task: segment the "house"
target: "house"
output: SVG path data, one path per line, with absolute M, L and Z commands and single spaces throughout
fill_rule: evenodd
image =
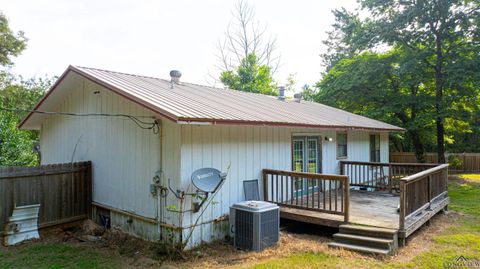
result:
M 19 129 L 40 130 L 41 164 L 91 160 L 93 164 L 93 191 L 94 219 L 108 218 L 111 226 L 117 226 L 130 233 L 151 240 L 161 239 L 185 240 L 200 213 L 191 211 L 196 198 L 193 194 L 180 197 L 181 191 L 192 194 L 196 191 L 190 180 L 191 173 L 200 168 L 210 167 L 229 172 L 225 183 L 198 222 L 188 243 L 189 247 L 224 237 L 229 233 L 228 220 L 229 205 L 244 200 L 243 180 L 259 179 L 262 197 L 266 200 L 270 186 L 265 186 L 269 171 L 263 169 L 303 172 L 313 174 L 337 174 L 349 172 L 356 162 L 389 163 L 389 132 L 403 132 L 401 128 L 321 104 L 306 101 L 284 100 L 275 97 L 216 88 L 187 83 L 84 67 L 70 66 L 35 107 L 37 111 L 59 112 L 55 114 L 29 113 L 19 125 Z M 152 177 L 159 179 L 163 188 L 160 195 L 153 195 L 151 191 Z M 308 183 L 295 185 L 295 191 L 308 194 Z M 355 185 L 355 175 L 351 174 L 349 183 Z M 393 170 L 385 173 L 383 166 L 381 175 L 394 174 Z M 372 173 L 377 166 L 366 169 Z M 348 207 L 348 200 L 341 205 Z

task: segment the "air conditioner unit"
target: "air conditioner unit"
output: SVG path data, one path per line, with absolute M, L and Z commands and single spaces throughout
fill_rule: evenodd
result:
M 279 238 L 279 225 L 280 219 L 279 208 L 276 204 L 260 201 L 246 201 L 235 204 L 230 207 L 230 226 L 233 233 L 234 242 L 234 246 L 239 249 L 260 251 L 265 248 L 276 244 Z

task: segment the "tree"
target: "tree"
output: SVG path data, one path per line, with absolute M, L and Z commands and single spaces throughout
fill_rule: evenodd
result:
M 357 113 L 405 127 L 407 136 L 405 140 L 394 135 L 392 140 L 397 149 L 406 150 L 413 150 L 419 160 L 423 162 L 423 155 L 430 139 L 429 132 L 432 128 L 431 113 L 433 111 L 432 98 L 422 81 L 424 74 L 410 67 L 419 64 L 407 54 L 399 50 L 393 50 L 386 53 L 379 53 L 365 52 L 357 56 L 340 60 L 331 68 L 322 81 L 317 84 L 318 92 L 314 94 L 314 100 L 318 101 Z
M 297 83 L 296 77 L 297 73 L 291 73 L 289 74 L 288 75 L 286 79 L 285 88 L 285 90 L 288 92 L 295 92 L 295 87 Z
M 33 150 L 33 143 L 38 141 L 38 132 L 34 131 L 28 131 L 18 130 L 17 126 L 21 119 L 26 116 L 26 112 L 19 113 L 14 111 L 5 111 L 0 109 L 0 166 L 30 166 L 38 164 L 38 157 Z M 0 108 L 15 108 L 25 110 L 31 109 L 43 95 L 45 91 L 51 84 L 51 79 L 32 79 L 28 80 L 18 79 L 9 76 L 7 80 L 1 83 L 0 92 Z
M 21 131 L 17 129 L 17 125 L 25 113 L 19 113 L 12 111 L 7 111 L 0 109 L 0 166 L 10 166 L 33 165 L 38 164 L 38 156 L 32 151 L 33 142 L 38 140 L 38 133 L 33 131 Z M 50 80 L 35 79 L 25 80 L 21 78 L 16 78 L 5 70 L 1 72 L 0 81 L 0 108 L 7 108 L 31 109 L 38 100 L 44 93 L 46 88 L 50 85 Z M 8 67 L 13 65 L 12 58 L 19 55 L 26 48 L 26 39 L 23 32 L 14 33 L 9 26 L 8 21 L 4 15 L 0 12 L 0 67 Z
M 247 57 L 243 59 L 239 67 L 233 71 L 225 71 L 221 73 L 220 79 L 223 84 L 231 89 L 240 91 L 258 93 L 270 95 L 277 95 L 276 86 L 271 75 L 270 68 L 266 65 L 260 65 L 258 62 L 255 54 L 252 53 L 247 55 Z
M 245 0 L 239 0 L 236 5 L 232 15 L 233 19 L 228 26 L 223 40 L 219 41 L 218 50 L 219 70 L 224 71 L 233 71 L 239 66 L 248 55 L 252 54 L 256 55 L 258 64 L 267 66 L 273 75 L 278 68 L 280 63 L 280 56 L 277 51 L 276 37 L 267 37 L 267 26 L 262 24 L 256 20 L 254 8 L 248 4 Z
M 367 19 L 360 19 L 358 14 L 353 14 L 343 10 L 336 11 L 337 22 L 329 36 L 334 37 L 330 43 L 330 50 L 326 59 L 327 71 L 338 63 L 340 59 L 356 56 L 367 50 L 372 52 L 387 48 L 393 48 L 400 49 L 414 59 L 417 66 L 410 66 L 423 74 L 422 86 L 433 98 L 432 103 L 434 107 L 433 119 L 436 127 L 436 145 L 439 162 L 444 162 L 446 127 L 458 114 L 458 108 L 462 108 L 462 100 L 468 100 L 468 106 L 472 106 L 472 99 L 478 90 L 475 85 L 479 80 L 480 52 L 479 23 L 479 1 L 443 0 L 360 0 L 360 4 L 362 9 L 368 13 Z M 337 49 L 332 45 L 340 45 Z
M 8 66 L 12 64 L 12 59 L 10 58 L 17 56 L 25 49 L 26 45 L 26 39 L 23 32 L 14 33 L 9 26 L 8 20 L 3 13 L 0 12 L 0 66 Z

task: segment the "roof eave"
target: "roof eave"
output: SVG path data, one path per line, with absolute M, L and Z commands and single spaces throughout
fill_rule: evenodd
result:
M 291 127 L 310 128 L 328 129 L 347 130 L 369 131 L 376 132 L 405 132 L 405 129 L 400 127 L 392 128 L 376 128 L 372 127 L 352 126 L 330 125 L 307 124 L 303 123 L 278 122 L 260 121 L 231 120 L 219 119 L 192 118 L 191 118 L 179 117 L 177 121 L 178 124 L 207 125 L 243 125 L 266 126 Z

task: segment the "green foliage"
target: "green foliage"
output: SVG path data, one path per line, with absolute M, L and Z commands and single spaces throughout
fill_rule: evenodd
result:
M 317 101 L 324 102 L 375 118 L 403 126 L 407 129 L 406 137 L 400 137 L 395 141 L 396 147 L 404 150 L 413 148 L 420 160 L 425 150 L 437 149 L 443 159 L 444 147 L 458 151 L 468 150 L 471 146 L 465 141 L 480 143 L 473 135 L 465 135 L 473 132 L 473 128 L 478 128 L 480 69 L 480 14 L 479 1 L 442 0 L 438 1 L 360 0 L 360 6 L 367 15 L 364 20 L 357 14 L 344 9 L 334 11 L 336 21 L 327 41 L 328 51 L 323 57 L 327 72 L 321 82 L 317 84 L 318 95 L 312 98 Z M 457 141 L 461 141 L 463 148 L 458 146 Z M 420 138 L 422 143 L 416 143 Z
M 12 112 L 8 112 L 4 113 L 0 112 L 0 166 L 33 166 L 38 164 L 38 156 L 32 151 L 33 146 L 32 139 L 31 140 L 32 133 L 22 131 L 18 131 L 16 127 L 17 121 L 15 114 Z
M 419 66 L 408 53 L 399 49 L 395 49 L 386 53 L 365 52 L 356 56 L 339 60 L 317 85 L 317 92 L 309 94 L 313 100 L 342 108 L 350 111 L 397 125 L 402 126 L 407 129 L 406 137 L 395 135 L 391 138 L 398 150 L 413 150 L 421 157 L 427 147 L 424 142 L 433 141 L 431 134 L 434 130 L 431 114 L 434 109 L 429 88 L 422 83 L 425 74 L 411 67 L 412 65 Z
M 448 163 L 449 165 L 454 167 L 462 165 L 462 160 L 457 156 L 453 155 L 449 155 L 448 158 Z
M 3 13 L 0 12 L 0 66 L 7 66 L 12 64 L 12 61 L 11 57 L 17 56 L 25 49 L 26 45 L 26 39 L 23 32 L 14 33 L 9 26 L 8 20 Z
M 288 74 L 287 79 L 286 77 L 285 90 L 288 92 L 295 92 L 295 86 L 297 82 L 296 77 L 297 74 L 295 73 L 290 73 L 292 74 Z
M 38 133 L 31 131 L 21 131 L 16 128 L 17 125 L 26 113 L 22 113 L 0 110 L 0 166 L 29 166 L 38 164 L 38 157 L 33 151 L 33 142 L 38 140 Z M 51 79 L 36 79 L 24 80 L 21 78 L 16 78 L 5 71 L 0 72 L 0 107 L 6 108 L 31 109 L 44 93 L 51 83 Z M 14 33 L 9 27 L 7 18 L 0 12 L 0 66 L 7 67 L 13 64 L 12 57 L 18 56 L 26 47 L 26 39 L 23 32 Z
M 240 91 L 258 93 L 270 95 L 277 95 L 276 86 L 272 77 L 270 68 L 266 65 L 260 65 L 255 54 L 252 53 L 247 55 L 247 57 L 243 59 L 239 67 L 233 71 L 223 71 L 220 76 L 220 79 L 222 83 L 231 89 Z
M 10 111 L 4 111 L 0 110 L 0 166 L 30 166 L 37 165 L 39 161 L 37 154 L 33 152 L 33 143 L 38 140 L 38 132 L 34 131 L 25 131 L 17 129 L 17 125 L 26 114 Z M 51 83 L 50 79 L 43 79 L 17 80 L 10 77 L 0 85 L 0 107 L 26 109 L 31 109 L 39 100 Z

